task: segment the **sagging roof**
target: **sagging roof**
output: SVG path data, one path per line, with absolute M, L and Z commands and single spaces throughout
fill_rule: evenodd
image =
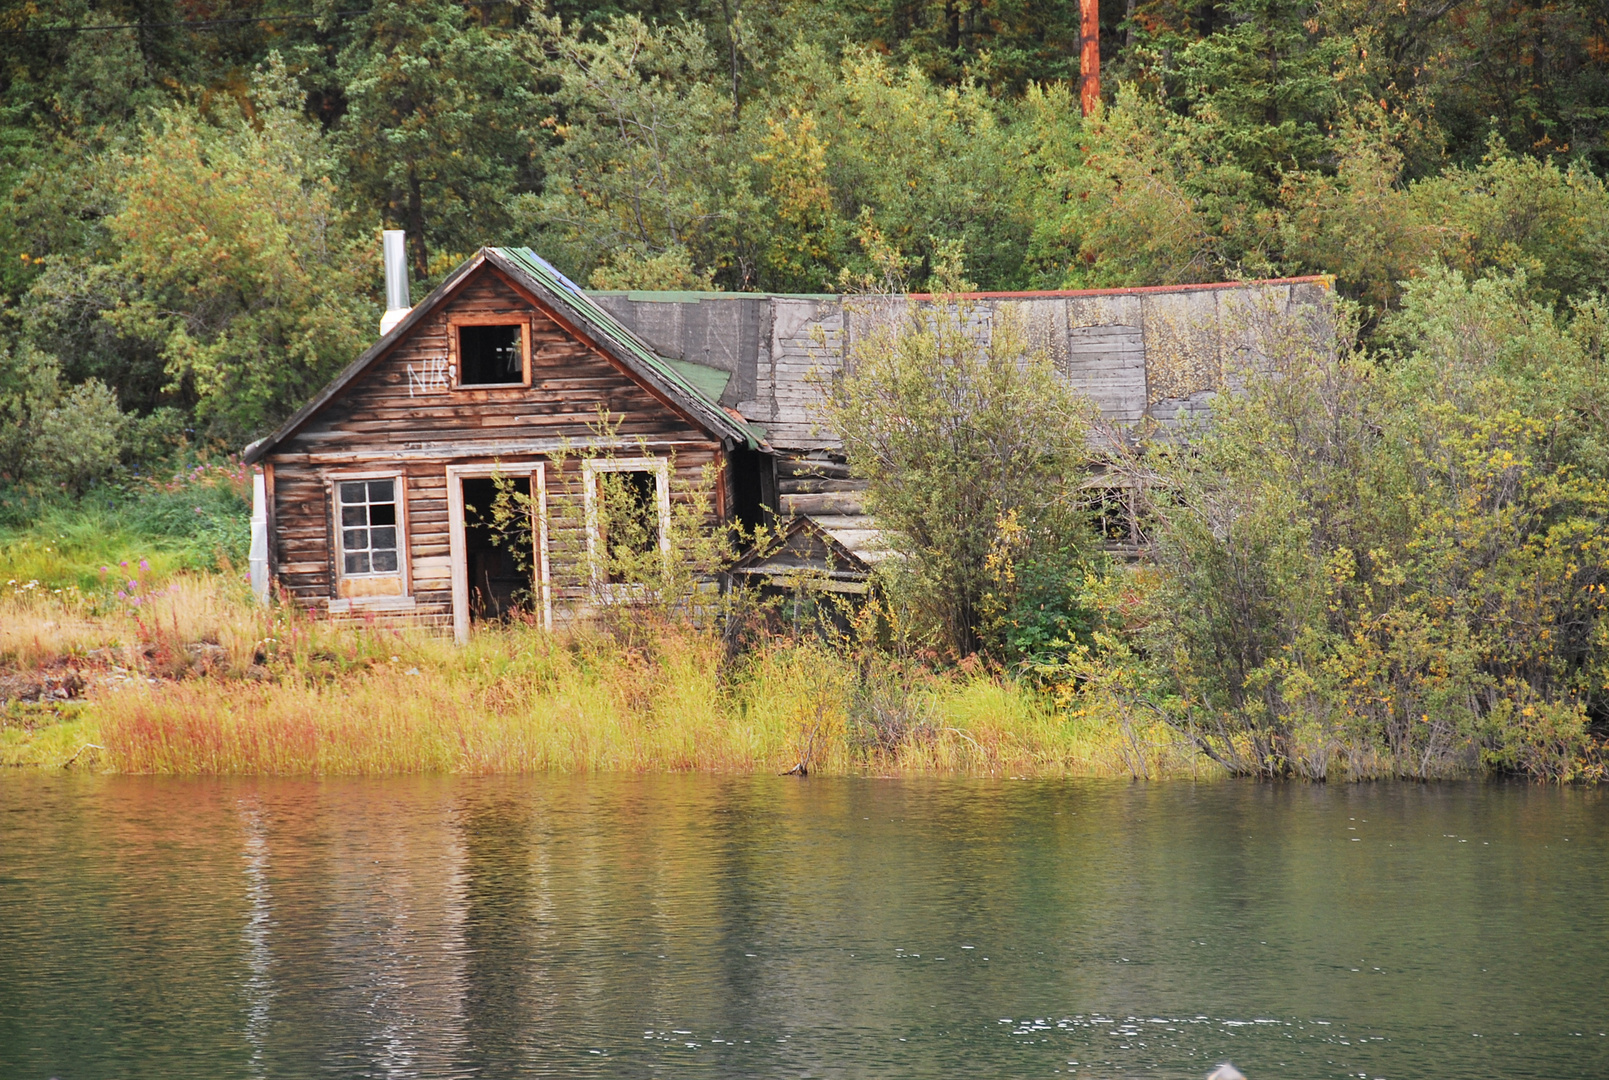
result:
M 790 518 L 775 543 L 750 549 L 731 564 L 727 572 L 736 577 L 786 588 L 802 588 L 822 591 L 865 593 L 871 570 L 869 561 L 845 545 L 827 529 L 807 514 Z
M 494 266 L 544 303 L 565 327 L 616 361 L 646 385 L 660 394 L 712 434 L 732 443 L 757 449 L 764 439 L 740 417 L 719 406 L 678 364 L 661 356 L 553 266 L 528 248 L 485 247 L 458 267 L 387 334 L 359 356 L 274 433 L 247 446 L 242 458 L 247 465 L 257 462 L 298 431 L 453 294 L 469 275 L 484 265 Z

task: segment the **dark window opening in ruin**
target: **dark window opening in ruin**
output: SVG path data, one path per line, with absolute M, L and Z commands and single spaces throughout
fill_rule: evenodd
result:
M 1144 515 L 1142 494 L 1139 488 L 1129 485 L 1097 486 L 1087 485 L 1084 492 L 1086 504 L 1090 510 L 1103 546 L 1106 550 L 1131 557 L 1138 556 L 1149 547 L 1148 527 Z
M 524 378 L 522 331 L 521 325 L 464 325 L 457 328 L 459 347 L 459 385 L 480 385 L 519 384 Z
M 598 473 L 599 492 L 602 511 L 598 522 L 600 546 L 605 555 L 602 579 L 606 583 L 623 583 L 632 576 L 630 571 L 644 556 L 660 547 L 662 526 L 658 493 L 659 474 L 651 471 L 619 471 Z
M 511 526 L 507 519 L 499 523 L 494 510 L 499 495 L 497 481 L 491 478 L 463 479 L 465 551 L 471 617 L 478 620 L 505 618 L 517 612 L 531 610 L 534 598 L 533 532 L 525 521 Z M 504 478 L 504 485 L 517 495 L 516 505 L 529 506 L 530 482 L 528 477 Z

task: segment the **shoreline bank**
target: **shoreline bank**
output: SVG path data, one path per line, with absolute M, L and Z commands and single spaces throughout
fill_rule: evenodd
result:
M 581 629 L 551 633 L 520 624 L 485 627 L 462 648 L 422 630 L 359 623 L 331 624 L 283 608 L 258 609 L 226 578 L 177 577 L 136 604 L 54 595 L 10 601 L 0 635 L 0 765 L 156 774 L 371 775 L 411 773 L 666 772 L 767 773 L 797 768 L 820 774 L 938 774 L 975 776 L 1206 777 L 1223 773 L 1165 725 L 1123 726 L 1097 710 L 1063 710 L 1032 688 L 986 672 L 947 672 L 885 659 L 872 667 L 811 639 L 767 641 L 733 660 L 716 636 L 683 627 L 643 627 L 626 634 Z

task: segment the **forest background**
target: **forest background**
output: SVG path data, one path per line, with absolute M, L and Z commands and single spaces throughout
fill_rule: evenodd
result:
M 1603 527 L 1609 502 L 1601 295 L 1609 269 L 1609 7 L 1600 0 L 1109 1 L 1101 6 L 1102 109 L 1078 115 L 1078 6 L 1037 0 L 758 0 L 592 5 L 460 0 L 86 3 L 7 2 L 0 11 L 0 510 L 12 590 L 62 583 L 145 536 L 160 568 L 214 567 L 242 554 L 238 472 L 215 463 L 288 415 L 371 339 L 380 313 L 379 229 L 407 229 L 416 298 L 482 244 L 528 244 L 591 287 L 826 292 L 866 287 L 1079 288 L 1327 273 L 1344 301 L 1332 353 L 1297 355 L 1270 345 L 1268 367 L 1300 378 L 1254 385 L 1182 454 L 1161 446 L 1140 466 L 1164 481 L 1144 602 L 1111 578 L 1085 541 L 1034 548 L 1033 525 L 983 507 L 967 570 L 977 585 L 958 633 L 933 632 L 934 655 L 981 654 L 1070 694 L 1098 685 L 1119 713 L 1153 713 L 1240 772 L 1323 774 L 1339 753 L 1357 774 L 1433 775 L 1482 764 L 1563 778 L 1592 772 L 1609 716 Z M 966 352 L 929 325 L 926 358 Z

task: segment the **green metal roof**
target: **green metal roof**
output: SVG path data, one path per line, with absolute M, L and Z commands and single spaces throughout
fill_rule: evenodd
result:
M 660 356 L 646 343 L 561 272 L 529 248 L 493 248 L 484 250 L 510 263 L 542 285 L 548 292 L 556 294 L 588 322 L 604 333 L 633 359 L 712 412 L 727 425 L 737 429 L 751 448 L 757 448 L 763 437 L 746 423 L 735 418 L 718 404 L 718 399 L 725 386 L 725 380 L 710 393 L 715 381 L 708 376 L 681 370 L 682 365 Z M 703 365 L 686 365 L 699 368 Z
M 667 358 L 666 362 L 679 372 L 708 398 L 713 401 L 718 401 L 732 377 L 733 373 L 694 362 Z

